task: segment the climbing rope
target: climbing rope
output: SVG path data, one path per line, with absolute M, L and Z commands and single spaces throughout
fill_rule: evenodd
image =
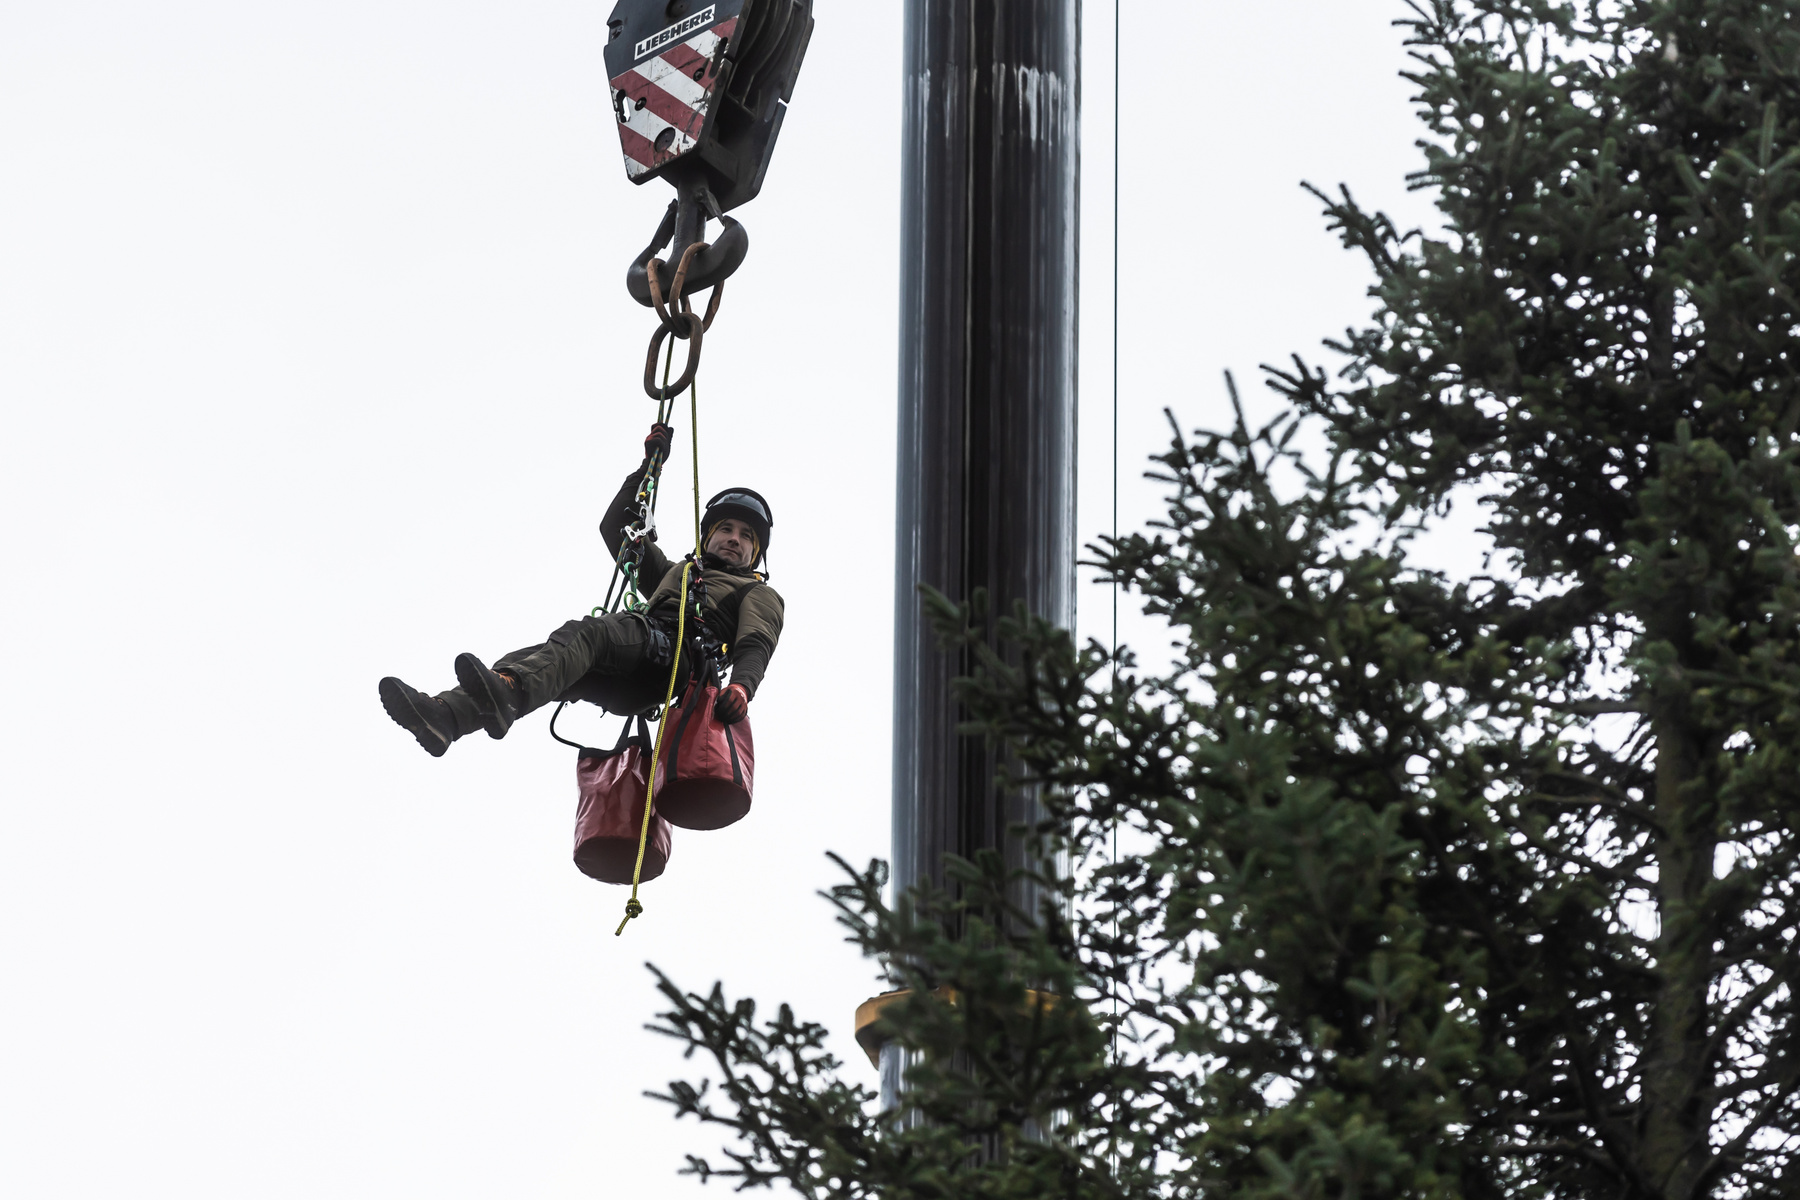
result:
M 629 923 L 645 911 L 638 897 L 654 806 L 655 788 L 668 712 L 672 705 L 686 640 L 690 580 L 703 552 L 698 430 L 697 369 L 703 335 L 717 313 L 724 284 L 715 285 L 704 319 L 693 313 L 688 299 L 681 295 L 686 273 L 696 252 L 706 248 L 702 243 L 688 247 L 677 270 L 668 304 L 664 305 L 657 276 L 662 260 L 652 261 L 648 275 L 654 306 L 663 322 L 652 339 L 645 388 L 658 403 L 658 424 L 666 424 L 675 397 L 685 388 L 689 395 L 694 527 L 694 551 L 683 565 L 679 592 L 677 628 L 667 688 L 650 760 L 631 894 L 615 936 L 621 936 Z M 654 455 L 639 497 L 644 505 L 637 532 L 640 539 L 647 536 L 663 461 L 659 453 Z M 672 332 L 691 340 L 688 361 L 681 380 L 672 389 L 669 384 L 674 346 L 668 335 Z M 665 344 L 662 386 L 654 386 L 653 360 Z M 637 595 L 634 571 L 628 572 L 630 594 Z M 622 546 L 617 567 L 622 568 L 629 548 Z M 683 322 L 689 329 L 684 335 L 675 327 Z M 698 579 L 700 593 L 704 594 L 704 576 Z M 696 620 L 700 620 L 699 599 L 696 595 Z
M 625 910 L 625 916 L 614 933 L 621 937 L 627 924 L 644 912 L 638 896 L 652 815 L 657 771 L 660 765 L 660 753 L 667 719 L 659 722 L 647 776 L 646 797 L 632 882 L 632 891 Z M 665 714 L 672 702 L 685 640 L 685 625 L 688 576 L 694 564 L 691 560 L 683 565 L 677 635 L 663 710 Z

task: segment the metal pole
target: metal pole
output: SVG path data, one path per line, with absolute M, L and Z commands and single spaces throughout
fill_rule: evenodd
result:
M 906 3 L 898 470 L 893 823 L 892 858 L 896 888 L 942 877 L 941 857 L 998 847 L 1016 864 L 1025 854 L 1007 827 L 1032 816 L 1031 797 L 1002 794 L 994 785 L 995 756 L 979 739 L 961 736 L 948 682 L 967 666 L 940 651 L 922 613 L 916 586 L 924 582 L 959 600 L 984 587 L 1001 612 L 1017 600 L 1064 626 L 1072 622 L 1074 577 L 1080 47 L 1080 0 L 910 0 Z

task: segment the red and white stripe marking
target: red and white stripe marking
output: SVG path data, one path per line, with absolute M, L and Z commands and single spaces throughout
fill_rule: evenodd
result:
M 627 119 L 619 128 L 628 177 L 635 179 L 693 148 L 703 128 L 716 78 L 712 65 L 721 41 L 731 36 L 739 20 L 734 16 L 640 63 L 610 81 L 615 93 L 622 92 Z M 663 150 L 657 150 L 657 139 L 669 129 L 675 131 Z

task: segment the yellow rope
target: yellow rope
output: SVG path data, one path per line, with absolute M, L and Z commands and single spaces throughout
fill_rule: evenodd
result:
M 664 733 L 679 671 L 680 658 L 685 641 L 685 623 L 689 576 L 702 550 L 697 423 L 697 381 L 690 384 L 690 435 L 692 440 L 693 484 L 695 531 L 695 552 L 693 558 L 683 564 L 678 611 L 678 628 L 669 682 L 665 697 L 663 718 L 658 724 L 646 790 L 646 799 L 632 884 L 632 893 L 615 936 L 621 936 L 629 921 L 641 915 L 644 910 L 638 895 L 653 810 L 654 790 Z M 665 364 L 665 389 L 669 365 Z
M 632 884 L 632 893 L 626 908 L 626 914 L 614 936 L 621 936 L 628 922 L 642 914 L 643 907 L 637 898 L 653 810 L 654 788 L 669 707 L 672 702 L 685 635 L 685 619 L 688 577 L 693 565 L 689 562 L 684 564 L 681 581 L 678 629 L 670 677 L 664 704 L 664 719 L 659 722 L 648 777 L 646 799 Z
M 697 407 L 697 378 L 690 383 L 690 422 L 692 445 L 694 514 L 695 528 L 695 555 L 700 555 L 703 550 L 702 539 L 699 473 Z

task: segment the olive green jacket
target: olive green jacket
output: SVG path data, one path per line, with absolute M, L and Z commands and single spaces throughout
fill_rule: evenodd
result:
M 744 685 L 753 698 L 784 627 L 784 601 L 757 571 L 730 566 L 712 555 L 703 555 L 699 564 L 701 612 L 707 628 L 724 647 L 732 668 L 731 682 Z M 655 624 L 672 632 L 677 626 L 683 562 L 672 562 L 653 540 L 645 542 L 638 572 L 640 590 L 648 593 L 648 616 Z M 602 522 L 602 534 L 615 559 L 633 520 L 633 504 L 645 470 L 641 466 L 628 475 Z M 689 572 L 689 589 L 695 591 L 695 572 Z

